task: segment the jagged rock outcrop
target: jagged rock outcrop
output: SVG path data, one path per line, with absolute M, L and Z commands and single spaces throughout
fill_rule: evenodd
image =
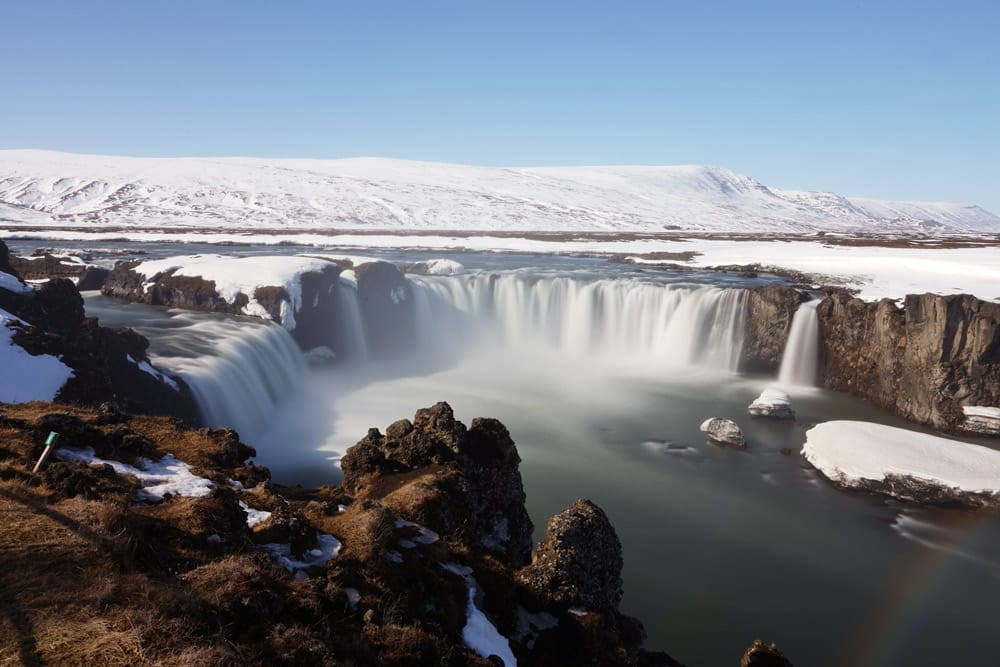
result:
M 823 350 L 822 371 L 825 387 L 853 393 L 909 419 L 945 430 L 955 430 L 964 420 L 961 405 L 1000 406 L 1000 304 L 989 303 L 967 295 L 944 296 L 929 294 L 907 296 L 902 308 L 887 300 L 871 303 L 842 294 L 834 294 L 821 302 L 817 309 Z
M 737 449 L 746 449 L 746 444 L 745 439 L 741 430 L 737 424 L 732 420 L 721 418 L 711 418 L 706 420 L 700 425 L 699 430 L 706 433 L 713 442 L 729 447 Z
M 767 644 L 759 640 L 755 640 L 753 644 L 747 649 L 740 663 L 740 667 L 793 667 L 792 664 L 784 654 L 779 650 L 775 644 Z
M 790 331 L 793 318 L 800 304 L 807 299 L 805 295 L 792 287 L 776 284 L 749 289 L 747 298 L 744 339 L 740 368 L 743 372 L 774 372 L 778 370 Z
M 621 544 L 614 529 L 603 510 L 589 500 L 581 499 L 550 519 L 545 536 L 533 552 L 530 565 L 520 570 L 517 579 L 542 600 L 549 604 L 602 612 L 616 611 L 623 595 L 623 585 L 621 574 L 623 563 Z
M 533 525 L 524 508 L 525 497 L 519 469 L 520 458 L 506 428 L 498 420 L 476 418 L 468 429 L 455 419 L 450 405 L 443 402 L 416 412 L 413 421 L 401 420 L 389 425 L 384 436 L 375 428 L 346 453 L 341 462 L 344 490 L 358 497 L 377 498 L 405 518 L 439 532 L 459 535 L 466 543 L 479 545 L 510 565 L 518 566 L 528 562 Z M 414 477 L 413 468 L 433 466 L 433 472 L 416 488 L 408 488 L 406 493 L 397 493 L 400 485 Z

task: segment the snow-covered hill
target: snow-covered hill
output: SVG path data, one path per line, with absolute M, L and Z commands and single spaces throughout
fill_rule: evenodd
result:
M 225 158 L 136 158 L 81 155 L 42 151 L 0 150 L 0 223 L 161 227 L 378 229 L 382 230 L 627 231 L 661 232 L 672 229 L 717 232 L 998 232 L 1000 218 L 974 205 L 851 200 L 833 193 L 777 190 L 727 169 L 695 166 L 627 167 L 497 168 L 368 158 L 332 160 Z

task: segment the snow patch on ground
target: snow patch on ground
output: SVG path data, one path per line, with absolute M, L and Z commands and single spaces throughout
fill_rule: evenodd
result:
M 33 401 L 52 401 L 61 388 L 73 375 L 73 370 L 67 366 L 57 357 L 50 355 L 32 355 L 14 343 L 12 325 L 26 324 L 22 320 L 0 308 L 0 403 L 15 403 Z
M 873 423 L 852 421 L 830 421 L 818 425 L 807 431 L 802 455 L 829 479 L 848 486 L 856 486 L 865 481 L 884 482 L 890 477 L 909 477 L 944 488 L 966 493 L 1000 495 L 1000 451 L 941 437 Z
M 510 646 L 509 640 L 501 634 L 485 614 L 475 605 L 475 598 L 477 591 L 477 584 L 473 577 L 471 568 L 452 563 L 442 565 L 446 570 L 463 578 L 468 586 L 467 608 L 466 613 L 467 622 L 462 631 L 463 642 L 478 655 L 484 658 L 488 658 L 493 655 L 500 657 L 506 667 L 515 667 L 517 663 Z
M 198 497 L 208 495 L 214 485 L 210 480 L 193 475 L 189 466 L 168 453 L 159 462 L 141 458 L 139 468 L 117 461 L 102 459 L 96 456 L 93 449 L 89 448 L 81 450 L 61 448 L 54 452 L 58 458 L 65 460 L 78 461 L 91 465 L 110 465 L 118 475 L 134 477 L 139 480 L 141 487 L 138 493 L 139 500 L 150 502 L 162 501 L 167 495 L 190 497 Z
M 337 557 L 342 546 L 339 540 L 328 534 L 319 534 L 317 538 L 318 546 L 297 558 L 292 555 L 290 544 L 269 543 L 260 546 L 277 560 L 278 564 L 284 567 L 298 579 L 307 578 L 306 569 L 324 565 L 329 561 Z
M 247 524 L 251 529 L 269 519 L 272 513 L 267 511 L 259 510 L 249 507 L 244 501 L 239 501 L 239 505 L 247 515 Z

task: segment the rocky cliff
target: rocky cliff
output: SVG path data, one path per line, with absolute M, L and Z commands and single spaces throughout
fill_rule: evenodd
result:
M 1000 406 L 1000 305 L 965 295 L 942 296 L 929 294 L 907 296 L 901 308 L 887 299 L 872 304 L 840 293 L 822 301 L 818 308 L 823 355 L 822 365 L 825 387 L 851 392 L 907 418 L 945 430 L 955 430 L 963 422 L 962 406 Z
M 961 430 L 964 422 L 963 406 L 1000 406 L 1000 305 L 965 295 L 940 296 L 934 294 L 908 295 L 901 306 L 887 299 L 870 303 L 840 290 L 829 290 L 817 309 L 820 333 L 820 377 L 823 387 L 851 393 L 905 418 L 946 431 Z M 776 285 L 749 290 L 742 369 L 754 372 L 777 372 L 788 339 L 792 318 L 805 296 L 793 287 Z

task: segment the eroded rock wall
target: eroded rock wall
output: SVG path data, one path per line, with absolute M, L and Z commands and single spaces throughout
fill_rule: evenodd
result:
M 962 405 L 994 406 L 1000 404 L 1000 304 L 989 303 L 968 295 L 949 295 L 907 295 L 902 309 L 889 300 L 872 303 L 844 295 L 834 295 L 822 301 L 817 311 L 820 322 L 823 378 L 826 387 L 850 392 L 909 419 L 945 430 L 954 430 L 962 422 Z

